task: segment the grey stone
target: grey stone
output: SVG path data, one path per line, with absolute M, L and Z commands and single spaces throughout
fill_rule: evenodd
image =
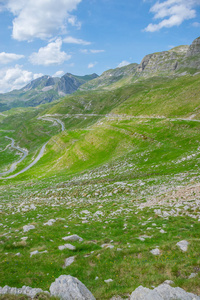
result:
M 28 232 L 30 230 L 35 229 L 35 226 L 33 225 L 25 225 L 24 227 L 23 225 L 23 230 L 24 232 Z
M 76 247 L 70 244 L 64 244 L 66 245 L 62 245 L 58 247 L 60 251 L 61 250 L 67 249 L 71 250 L 75 250 L 76 248 Z
M 48 251 L 47 250 L 39 252 L 40 251 L 36 250 L 30 253 L 30 257 L 32 257 L 32 256 L 37 254 L 48 253 Z
M 165 283 L 160 285 L 152 290 L 147 288 L 142 287 L 144 286 L 139 286 L 131 295 L 130 300 L 200 300 L 200 297 L 194 294 L 190 293 L 188 293 L 182 289 L 178 287 L 174 288 L 169 285 Z
M 114 246 L 110 244 L 102 244 L 101 247 L 104 248 L 110 248 L 110 249 L 114 248 Z
M 68 241 L 74 242 L 75 241 L 79 241 L 79 242 L 83 241 L 83 238 L 79 237 L 79 236 L 75 234 L 73 235 L 67 236 L 62 238 L 63 240 Z
M 167 284 L 170 285 L 175 283 L 171 280 L 166 280 L 163 282 L 163 284 Z
M 197 296 L 191 293 L 188 293 L 184 290 L 178 287 L 176 287 L 174 288 L 169 285 L 165 284 L 162 284 L 153 290 L 156 291 L 162 298 L 160 299 L 168 300 L 172 300 L 170 299 L 177 300 L 200 300 L 200 297 Z
M 163 300 L 163 298 L 162 297 L 157 294 L 159 293 L 154 292 L 154 290 L 149 289 L 142 286 L 139 286 L 131 295 L 130 300 Z
M 157 248 L 154 249 L 150 251 L 153 255 L 160 255 L 160 250 Z
M 198 274 L 199 273 L 191 273 L 188 278 L 189 279 L 196 277 Z
M 0 295 L 9 294 L 17 295 L 21 294 L 26 295 L 32 298 L 33 298 L 37 295 L 36 294 L 44 292 L 42 289 L 38 288 L 32 288 L 28 286 L 23 286 L 22 288 L 18 288 L 6 286 L 2 287 L 4 288 L 0 287 Z M 45 291 L 45 293 L 49 294 L 49 293 Z
M 103 281 L 106 283 L 109 283 L 114 281 L 112 279 L 108 279 Z
M 69 258 L 65 259 L 65 262 L 63 268 L 67 268 L 66 267 L 71 265 L 74 261 L 75 260 L 75 256 L 70 256 L 72 257 L 67 257 Z
M 183 240 L 181 241 L 176 244 L 182 251 L 186 252 L 188 247 L 188 243 L 189 244 L 186 240 Z
M 54 222 L 55 224 L 56 220 L 54 219 L 50 219 L 49 221 L 43 224 L 44 225 L 52 226 Z
M 63 300 L 95 300 L 95 299 L 91 292 L 87 289 L 85 285 L 76 278 L 69 275 L 61 275 L 60 277 L 55 280 L 56 281 L 52 283 L 50 287 L 50 292 L 52 296 L 57 296 L 61 298 Z

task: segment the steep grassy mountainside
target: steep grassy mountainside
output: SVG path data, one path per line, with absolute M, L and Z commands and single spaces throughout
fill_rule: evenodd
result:
M 52 282 L 61 275 L 68 274 L 77 278 L 89 288 L 97 300 L 121 299 L 128 298 L 133 290 L 141 285 L 151 288 L 169 280 L 173 281 L 172 286 L 178 286 L 199 296 L 200 262 L 199 254 L 200 240 L 200 74 L 198 74 L 199 58 L 199 38 L 189 47 L 181 46 L 163 54 L 156 54 L 150 57 L 147 64 L 140 70 L 142 64 L 109 71 L 100 78 L 95 79 L 85 86 L 92 90 L 80 90 L 58 101 L 44 104 L 37 107 L 16 108 L 0 113 L 0 286 L 7 285 L 20 288 L 24 285 L 48 290 Z M 177 65 L 176 70 L 170 70 L 174 62 L 173 58 L 181 57 L 182 65 L 187 64 L 186 70 Z M 43 83 L 35 82 L 34 89 L 45 87 L 45 78 Z M 75 234 L 83 239 L 74 240 Z M 101 80 L 101 87 L 96 89 Z M 168 72 L 164 73 L 168 65 Z
M 127 66 L 122 67 L 105 71 L 102 75 L 97 78 L 93 80 L 89 83 L 89 82 L 80 87 L 79 90 L 84 91 L 90 90 L 103 87 L 110 87 L 110 85 L 111 85 L 118 82 L 118 81 L 125 80 L 125 82 L 128 78 L 133 77 L 135 76 L 138 64 L 134 63 Z
M 193 43 L 189 46 L 179 46 L 172 49 L 168 51 L 159 52 L 151 54 L 146 55 L 143 59 L 139 65 L 135 64 L 131 64 L 127 66 L 104 72 L 101 76 L 95 79 L 90 82 L 85 84 L 79 88 L 80 90 L 101 89 L 112 89 L 129 84 L 138 80 L 142 80 L 145 78 L 149 78 L 155 76 L 172 76 L 182 76 L 188 74 L 194 74 L 200 71 L 200 37 L 193 41 Z
M 99 76 L 95 74 L 88 75 L 82 76 L 78 76 L 68 73 L 61 77 L 62 78 L 57 78 L 49 76 L 44 76 L 33 81 L 20 90 L 15 90 L 11 92 L 3 94 L 0 94 L 0 111 L 4 111 L 9 109 L 13 107 L 22 107 L 37 106 L 37 105 L 51 102 L 64 96 L 67 94 L 70 94 L 74 92 L 83 84 Z

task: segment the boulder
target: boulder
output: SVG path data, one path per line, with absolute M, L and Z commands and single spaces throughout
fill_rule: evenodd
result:
M 57 248 L 60 250 L 68 249 L 71 250 L 76 250 L 76 247 L 70 244 L 64 244 L 66 245 L 62 245 Z
M 186 252 L 188 247 L 188 243 L 189 244 L 186 240 L 183 240 L 179 242 L 176 244 L 183 252 Z
M 2 287 L 4 288 L 0 287 L 0 295 L 8 294 L 17 295 L 21 294 L 26 295 L 29 297 L 33 298 L 39 293 L 44 293 L 44 291 L 42 289 L 38 288 L 32 288 L 28 286 L 23 286 L 22 288 L 18 288 L 6 286 Z M 45 291 L 46 294 L 50 294 L 49 293 Z
M 56 296 L 63 300 L 95 300 L 94 296 L 92 294 L 86 287 L 83 283 L 82 283 L 76 278 L 69 275 L 61 275 L 60 277 L 55 280 L 56 281 L 52 283 L 50 287 L 50 292 L 52 296 Z
M 68 236 L 61 238 L 66 241 L 71 241 L 72 242 L 77 241 L 82 242 L 83 240 L 83 238 L 82 238 L 76 234 Z
M 25 225 L 24 227 L 23 225 L 23 230 L 24 232 L 28 232 L 30 230 L 35 229 L 35 226 L 33 225 Z
M 130 300 L 179 300 L 200 300 L 200 297 L 194 294 L 190 293 L 188 293 L 182 289 L 178 287 L 173 288 L 169 285 L 165 283 L 164 283 L 153 289 L 153 290 L 140 286 L 131 294 Z

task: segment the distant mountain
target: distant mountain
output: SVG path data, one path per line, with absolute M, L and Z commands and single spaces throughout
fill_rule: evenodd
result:
M 194 74 L 200 71 L 200 37 L 197 37 L 190 46 L 186 45 L 176 47 L 167 51 L 159 52 L 151 54 L 146 55 L 142 60 L 140 64 L 133 63 L 123 67 L 107 71 L 97 78 L 81 86 L 79 89 L 80 90 L 84 91 L 92 89 L 108 89 L 114 88 L 135 82 L 138 80 L 155 76 L 180 76 L 188 74 Z
M 19 107 L 36 106 L 40 104 L 47 103 L 74 92 L 77 90 L 81 91 L 98 90 L 109 90 L 128 85 L 144 79 L 158 76 L 159 77 L 175 77 L 190 74 L 194 74 L 200 72 L 200 37 L 197 37 L 190 46 L 186 45 L 179 46 L 169 50 L 169 51 L 158 52 L 146 55 L 142 60 L 140 64 L 133 63 L 123 67 L 109 70 L 104 72 L 101 76 L 94 74 L 82 76 L 78 76 L 67 73 L 60 78 L 57 78 L 49 76 L 44 76 L 33 81 L 20 90 L 16 90 L 5 94 L 0 94 L 0 111 L 4 111 L 13 107 Z
M 94 74 L 82 76 L 78 76 L 70 74 L 71 73 L 67 73 L 60 78 L 48 76 L 46 75 L 34 80 L 21 89 L 12 91 L 4 94 L 0 94 L 0 111 L 4 111 L 9 109 L 13 107 L 22 107 L 35 106 L 53 101 L 68 94 L 75 92 L 81 85 L 93 79 L 98 77 L 98 75 Z

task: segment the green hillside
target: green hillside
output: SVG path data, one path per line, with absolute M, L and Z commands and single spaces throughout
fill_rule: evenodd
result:
M 172 286 L 178 286 L 199 295 L 200 261 L 199 257 L 200 219 L 200 172 L 200 75 L 197 70 L 180 75 L 181 66 L 174 72 L 169 71 L 168 75 L 155 72 L 149 76 L 150 69 L 149 62 L 142 71 L 142 76 L 135 77 L 137 65 L 112 70 L 82 86 L 78 91 L 59 100 L 34 107 L 13 108 L 0 114 L 0 267 L 0 285 L 19 287 L 26 285 L 48 290 L 51 283 L 62 274 L 69 274 L 78 278 L 90 289 L 96 299 L 109 299 L 116 295 L 126 299 L 135 288 L 141 285 L 151 288 L 160 284 L 167 280 L 174 280 Z M 168 63 L 171 69 L 173 57 L 184 56 L 183 66 L 188 59 L 192 67 L 191 54 L 198 64 L 198 56 L 191 46 L 182 46 L 163 53 L 165 59 L 169 56 Z M 76 246 L 74 250 L 65 249 L 61 251 L 58 247 L 66 243 L 62 238 L 76 233 L 83 238 L 82 242 L 69 242 Z M 181 251 L 177 243 L 184 240 L 188 242 L 188 251 Z M 64 269 L 65 259 L 73 256 L 75 261 Z M 150 66 L 162 55 L 155 54 L 151 59 Z M 22 228 L 26 225 L 33 225 L 33 229 L 27 232 Z M 154 256 L 150 251 L 156 249 L 160 253 Z M 110 81 L 105 79 L 110 72 Z M 113 279 L 108 284 L 104 281 L 108 279 Z

